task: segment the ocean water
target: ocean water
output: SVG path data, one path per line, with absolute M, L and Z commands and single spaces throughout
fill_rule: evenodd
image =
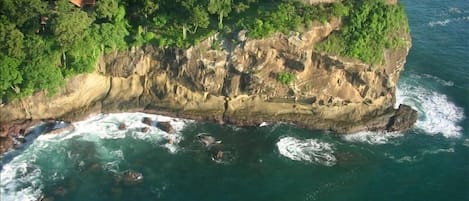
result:
M 40 135 L 41 125 L 36 128 L 36 134 L 30 136 L 33 140 L 20 149 L 2 156 L 0 178 L 0 201 L 23 201 L 36 200 L 42 196 L 47 200 L 62 201 L 87 201 L 110 200 L 218 201 L 257 200 L 261 201 L 346 200 L 401 200 L 412 201 L 469 200 L 469 1 L 464 0 L 418 1 L 402 0 L 408 13 L 413 41 L 413 45 L 398 87 L 397 102 L 408 104 L 419 111 L 419 118 L 414 128 L 406 133 L 387 133 L 365 132 L 345 136 L 310 131 L 283 124 L 262 125 L 258 127 L 244 128 L 225 126 L 139 113 L 127 113 L 95 116 L 74 124 L 77 130 L 56 135 Z M 168 134 L 153 126 L 147 133 L 140 132 L 142 117 L 148 117 L 160 121 L 170 121 L 176 129 L 176 134 Z M 213 151 L 197 141 L 199 133 L 208 133 L 223 143 L 223 160 L 215 159 Z M 141 173 L 144 178 L 137 182 L 126 182 L 124 178 L 129 171 Z M 125 131 L 118 130 L 119 122 L 125 122 L 128 126 Z

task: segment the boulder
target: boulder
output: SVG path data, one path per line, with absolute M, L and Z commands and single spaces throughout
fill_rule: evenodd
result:
M 394 131 L 404 131 L 412 127 L 417 120 L 418 116 L 417 111 L 413 109 L 409 106 L 401 104 L 395 113 L 395 115 L 391 117 L 386 127 L 386 130 L 391 132 Z
M 125 130 L 127 127 L 125 123 L 120 123 L 118 127 L 119 130 Z
M 143 127 L 142 129 L 141 127 L 141 132 L 146 133 L 149 131 L 149 127 Z
M 170 134 L 171 134 L 176 132 L 174 128 L 172 126 L 170 122 L 158 122 L 157 124 L 157 128 L 158 128 Z
M 148 117 L 144 117 L 142 121 L 142 123 L 143 123 L 147 125 L 152 126 L 153 120 L 152 119 Z
M 33 126 L 34 125 L 39 123 L 39 120 L 34 120 L 26 119 L 28 120 L 16 121 L 8 124 L 4 124 L 0 123 L 0 154 L 2 154 L 7 151 L 16 146 L 18 146 L 21 141 L 23 141 L 24 137 L 28 135 L 30 131 L 29 128 Z M 17 139 L 20 138 L 22 139 Z
M 208 147 L 212 145 L 219 144 L 221 143 L 221 141 L 217 141 L 216 138 L 206 133 L 201 133 L 197 135 L 197 139 L 200 143 L 206 147 Z
M 26 138 L 22 135 L 19 135 L 16 139 L 17 141 L 21 143 L 25 143 L 26 142 Z
M 74 125 L 72 124 L 66 124 L 68 125 L 58 128 L 50 127 L 49 131 L 44 134 L 57 134 L 65 132 L 74 131 L 75 129 Z

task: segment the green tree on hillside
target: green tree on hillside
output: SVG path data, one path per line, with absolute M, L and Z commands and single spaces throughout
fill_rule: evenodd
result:
M 58 16 L 54 18 L 52 26 L 53 33 L 57 41 L 62 48 L 66 50 L 77 42 L 81 42 L 85 35 L 84 33 L 88 30 L 93 20 L 88 16 L 86 12 L 74 8 L 69 10 L 61 11 L 56 15 Z
M 87 13 L 71 6 L 67 1 L 59 1 L 59 10 L 57 16 L 53 19 L 52 24 L 52 30 L 56 40 L 58 43 L 62 51 L 63 63 L 66 67 L 67 62 L 65 53 L 78 43 L 82 42 L 88 31 L 90 26 L 93 21 L 88 15 Z
M 21 90 L 19 95 L 20 97 L 29 95 L 38 90 L 45 90 L 53 94 L 63 83 L 63 77 L 60 67 L 60 52 L 53 49 L 54 41 L 46 40 L 39 36 L 35 35 L 30 35 L 25 40 L 25 51 L 28 56 L 23 60 L 20 71 L 23 77 L 23 81 L 20 85 Z
M 266 37 L 278 32 L 288 33 L 293 30 L 300 30 L 311 27 L 315 22 L 325 23 L 333 17 L 341 17 L 342 23 L 340 30 L 334 31 L 322 44 L 315 46 L 319 50 L 343 56 L 354 57 L 373 64 L 382 62 L 384 48 L 393 48 L 404 42 L 401 33 L 408 30 L 403 8 L 397 5 L 388 5 L 382 0 L 343 0 L 339 2 L 310 5 L 302 1 L 284 0 L 277 1 L 267 0 L 98 0 L 93 7 L 79 8 L 75 6 L 68 0 L 0 0 L 0 95 L 2 100 L 28 95 L 38 90 L 54 91 L 62 84 L 64 77 L 92 71 L 100 54 L 121 50 L 131 47 L 151 44 L 161 48 L 170 47 L 185 48 L 198 43 L 217 31 L 224 37 L 232 39 L 236 32 L 243 29 L 247 31 L 246 36 L 252 38 Z
M 16 28 L 15 24 L 9 22 L 6 18 L 2 17 L 0 17 L 0 52 L 4 54 L 14 58 L 21 59 L 24 57 L 23 46 L 23 40 L 24 36 L 22 32 Z
M 20 71 L 18 70 L 20 63 L 21 62 L 17 59 L 13 58 L 0 54 L 0 97 L 4 97 L 5 96 L 10 97 L 16 93 L 19 89 L 17 84 L 21 84 L 22 78 Z
M 209 17 L 207 11 L 200 6 L 196 6 L 197 2 L 194 0 L 179 0 L 179 1 L 184 9 L 182 11 L 185 15 L 181 21 L 182 21 L 183 36 L 183 40 L 187 38 L 187 32 L 194 34 L 200 26 L 202 28 L 207 28 L 209 24 Z
M 108 21 L 109 22 L 113 21 L 116 16 L 118 15 L 119 11 L 119 5 L 117 1 L 115 0 L 98 0 L 95 6 L 95 10 L 94 15 L 95 15 L 97 19 L 104 19 Z
M 210 0 L 208 4 L 208 11 L 212 14 L 217 14 L 219 19 L 218 18 L 219 22 L 218 25 L 219 29 L 222 29 L 223 27 L 223 18 L 228 16 L 232 9 L 232 0 Z
M 19 28 L 26 32 L 35 32 L 40 26 L 38 22 L 41 15 L 47 13 L 47 2 L 40 0 L 0 0 L 0 13 L 9 19 L 8 20 L 14 24 Z

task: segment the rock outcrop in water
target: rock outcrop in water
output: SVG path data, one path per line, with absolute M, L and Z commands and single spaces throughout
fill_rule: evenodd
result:
M 43 93 L 38 93 L 31 97 L 9 103 L 0 107 L 0 123 L 4 125 L 26 120 L 55 119 L 73 121 L 95 113 L 124 112 L 144 112 L 241 125 L 257 125 L 263 122 L 288 122 L 306 128 L 346 133 L 368 130 L 404 130 L 410 128 L 415 121 L 416 112 L 409 107 L 402 107 L 398 110 L 394 109 L 396 85 L 410 46 L 410 38 L 407 32 L 402 35 L 408 42 L 406 46 L 396 50 L 385 50 L 385 65 L 374 66 L 355 60 L 321 53 L 314 50 L 314 46 L 341 26 L 339 20 L 333 20 L 328 23 L 315 26 L 300 33 L 292 31 L 289 35 L 279 34 L 261 40 L 223 39 L 216 35 L 189 49 L 158 49 L 149 46 L 106 55 L 101 58 L 94 73 L 78 75 L 69 79 L 66 87 L 52 98 Z M 278 75 L 287 72 L 294 75 L 294 80 L 288 85 L 282 83 L 277 80 Z M 212 44 L 221 42 L 221 49 L 215 49 Z

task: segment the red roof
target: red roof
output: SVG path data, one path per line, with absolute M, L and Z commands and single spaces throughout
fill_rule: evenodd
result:
M 85 5 L 93 5 L 95 4 L 95 0 L 69 0 L 70 2 L 79 7 L 81 7 Z

